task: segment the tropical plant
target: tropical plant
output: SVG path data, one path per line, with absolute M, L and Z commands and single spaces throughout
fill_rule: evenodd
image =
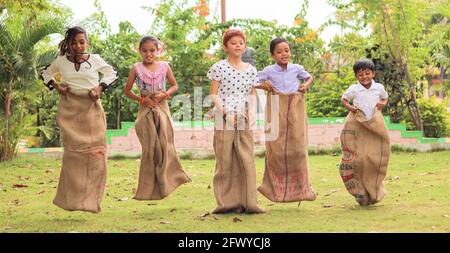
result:
M 1 88 L 0 101 L 3 105 L 0 111 L 2 122 L 1 145 L 2 160 L 9 160 L 14 156 L 17 143 L 15 139 L 21 137 L 16 135 L 11 135 L 13 129 L 13 124 L 18 124 L 23 121 L 28 122 L 25 118 L 24 110 L 28 109 L 20 105 L 20 100 L 17 91 L 27 89 L 30 84 L 37 79 L 38 74 L 37 71 L 40 67 L 47 65 L 55 56 L 55 51 L 48 51 L 38 56 L 36 46 L 41 40 L 51 34 L 63 31 L 63 24 L 59 18 L 50 17 L 45 19 L 41 19 L 41 24 L 37 26 L 27 27 L 22 27 L 21 31 L 12 31 L 8 24 L 8 18 L 0 19 L 0 82 Z M 12 100 L 15 103 L 14 99 L 19 99 L 16 107 L 11 108 Z M 19 110 L 16 115 L 13 109 Z

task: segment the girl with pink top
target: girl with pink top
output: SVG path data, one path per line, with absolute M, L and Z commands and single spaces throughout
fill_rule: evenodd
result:
M 168 63 L 163 61 L 157 61 L 158 54 L 161 50 L 161 46 L 159 40 L 151 36 L 146 36 L 141 39 L 139 46 L 139 51 L 143 61 L 132 65 L 124 91 L 125 95 L 132 99 L 140 103 L 138 114 L 135 124 L 136 133 L 142 146 L 142 151 L 138 186 L 135 194 L 134 199 L 139 200 L 157 200 L 165 198 L 180 185 L 191 181 L 182 168 L 174 146 L 174 135 L 170 111 L 167 101 L 178 89 L 178 86 L 172 71 Z M 131 91 L 133 84 L 137 85 L 140 91 L 140 97 Z M 166 91 L 166 80 L 170 83 L 170 88 Z

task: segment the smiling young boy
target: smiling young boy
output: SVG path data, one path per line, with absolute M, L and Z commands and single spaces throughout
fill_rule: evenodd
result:
M 343 94 L 341 100 L 345 107 L 350 111 L 354 113 L 358 110 L 361 110 L 364 114 L 367 120 L 371 119 L 375 112 L 375 108 L 381 110 L 386 106 L 388 95 L 382 84 L 376 83 L 373 79 L 375 76 L 375 67 L 373 62 L 369 59 L 361 59 L 354 64 L 353 69 L 358 83 L 350 86 Z M 353 99 L 353 106 L 348 102 Z
M 376 83 L 373 79 L 375 75 L 375 67 L 373 62 L 369 59 L 361 59 L 354 64 L 353 69 L 358 83 L 350 86 L 343 94 L 341 100 L 345 107 L 350 111 L 347 117 L 342 131 L 340 137 L 342 152 L 341 162 L 339 167 L 340 175 L 349 193 L 354 196 L 357 202 L 361 205 L 367 205 L 374 204 L 382 200 L 386 193 L 383 182 L 386 175 L 390 152 L 390 138 L 381 111 L 386 106 L 388 95 L 382 84 Z M 353 106 L 348 102 L 353 100 Z

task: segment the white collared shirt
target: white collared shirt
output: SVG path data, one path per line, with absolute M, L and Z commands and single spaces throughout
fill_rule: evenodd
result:
M 366 119 L 371 119 L 375 112 L 376 108 L 376 104 L 382 99 L 387 99 L 388 95 L 385 90 L 383 85 L 372 80 L 372 83 L 369 89 L 365 88 L 364 86 L 359 83 L 351 85 L 344 93 L 341 98 L 349 101 L 353 99 L 353 105 L 357 107 L 365 113 Z

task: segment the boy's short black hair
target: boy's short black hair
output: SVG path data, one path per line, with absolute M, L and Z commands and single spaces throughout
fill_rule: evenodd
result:
M 360 70 L 369 69 L 374 72 L 375 72 L 375 66 L 372 60 L 371 60 L 367 58 L 364 58 L 359 60 L 353 65 L 353 69 L 355 74 Z
M 290 49 L 290 45 L 288 41 L 284 38 L 276 38 L 272 40 L 270 44 L 270 52 L 273 56 L 274 52 L 276 45 L 277 45 L 284 42 L 285 43 L 287 43 Z

